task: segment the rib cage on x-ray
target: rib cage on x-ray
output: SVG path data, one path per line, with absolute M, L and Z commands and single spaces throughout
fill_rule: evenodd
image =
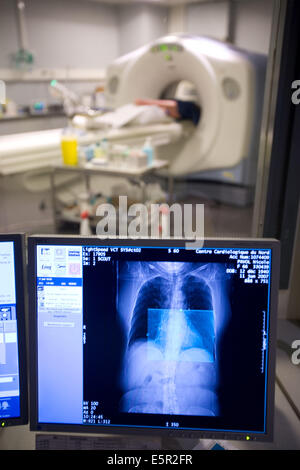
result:
M 210 290 L 207 284 L 203 281 L 199 282 L 199 280 L 193 276 L 178 273 L 174 274 L 169 277 L 163 277 L 160 273 L 142 286 L 139 292 L 136 303 L 134 308 L 129 336 L 129 346 L 131 346 L 135 341 L 145 339 L 149 336 L 149 326 L 152 326 L 152 330 L 157 330 L 157 335 L 159 335 L 159 328 L 168 327 L 165 323 L 170 322 L 169 327 L 171 327 L 172 315 L 177 317 L 173 322 L 174 333 L 172 339 L 173 343 L 180 338 L 176 338 L 176 320 L 183 328 L 186 321 L 190 330 L 189 338 L 182 338 L 181 349 L 191 348 L 192 346 L 205 348 L 210 339 L 204 334 L 202 334 L 201 329 L 204 325 L 199 321 L 197 322 L 199 315 L 187 315 L 190 311 L 198 310 L 211 312 L 213 310 Z M 157 324 L 150 325 L 151 320 Z M 161 319 L 158 310 L 161 310 Z M 148 318 L 152 314 L 154 318 Z M 157 315 L 153 314 L 156 309 Z
M 127 412 L 173 414 L 216 415 L 218 409 L 216 389 L 216 376 L 217 370 L 215 362 L 216 334 L 215 317 L 211 281 L 218 269 L 200 263 L 154 262 L 128 262 L 122 279 L 131 280 L 131 306 L 127 303 L 126 315 L 123 308 L 123 315 L 127 316 L 127 347 L 124 353 L 124 370 L 122 383 L 124 391 L 120 409 Z

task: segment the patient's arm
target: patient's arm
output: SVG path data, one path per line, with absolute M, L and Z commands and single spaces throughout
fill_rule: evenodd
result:
M 134 101 L 136 105 L 151 105 L 158 106 L 164 110 L 168 115 L 175 119 L 180 119 L 181 117 L 178 110 L 178 106 L 176 101 L 174 100 L 166 100 L 144 99 L 138 99 Z

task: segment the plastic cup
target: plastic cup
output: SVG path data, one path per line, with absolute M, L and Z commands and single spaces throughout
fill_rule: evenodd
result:
M 77 138 L 74 136 L 63 136 L 61 140 L 61 147 L 63 162 L 66 165 L 70 165 L 74 166 L 78 165 L 78 147 Z

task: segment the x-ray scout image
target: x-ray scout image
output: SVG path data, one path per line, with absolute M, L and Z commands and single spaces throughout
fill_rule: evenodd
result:
M 222 335 L 231 314 L 228 298 L 229 276 L 225 274 L 225 264 L 220 263 L 162 262 L 130 262 L 119 262 L 117 277 L 118 286 L 117 309 L 123 325 L 125 337 L 120 378 L 121 389 L 123 393 L 120 402 L 120 411 L 130 413 L 173 415 L 218 416 L 220 412 L 219 395 L 219 358 Z
M 192 252 L 177 254 L 177 259 L 168 261 L 168 257 L 175 257 L 174 253 L 162 253 L 145 249 L 143 253 L 113 253 L 109 261 L 98 260 L 92 252 L 84 268 L 83 275 L 84 332 L 86 336 L 83 352 L 83 398 L 90 408 L 91 403 L 97 403 L 93 416 L 89 413 L 89 419 L 98 422 L 108 419 L 111 425 L 128 426 L 170 427 L 170 423 L 178 423 L 178 427 L 189 429 L 256 430 L 263 432 L 265 424 L 265 400 L 267 361 L 268 294 L 269 290 L 268 279 L 252 273 L 254 264 L 249 255 L 236 255 L 234 259 L 226 252 L 200 255 L 202 260 L 195 259 L 198 254 Z M 249 274 L 245 276 L 243 256 L 248 256 Z M 191 258 L 182 261 L 178 258 L 183 256 Z

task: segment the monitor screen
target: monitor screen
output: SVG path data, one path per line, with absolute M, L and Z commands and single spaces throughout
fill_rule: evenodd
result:
M 277 303 L 276 297 L 278 278 L 278 243 L 274 241 L 237 241 L 207 240 L 202 248 L 187 249 L 183 241 L 167 240 L 108 240 L 73 238 L 52 238 L 34 237 L 29 240 L 30 277 L 32 369 L 32 430 L 63 430 L 97 432 L 176 434 L 185 437 L 220 435 L 224 438 L 271 439 L 274 386 L 274 319 Z
M 27 393 L 25 327 L 24 288 L 23 239 L 22 235 L 0 235 L 0 418 L 1 428 L 9 425 L 26 424 L 28 419 L 27 416 Z

